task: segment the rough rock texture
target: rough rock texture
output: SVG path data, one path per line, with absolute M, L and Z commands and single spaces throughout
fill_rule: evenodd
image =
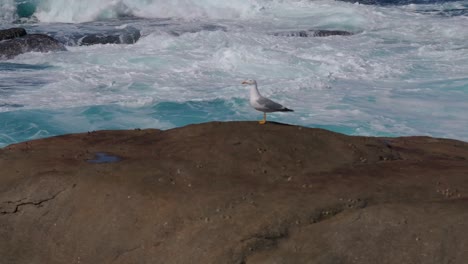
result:
M 337 36 L 347 36 L 354 35 L 354 33 L 346 31 L 338 30 L 303 30 L 301 31 L 295 31 L 277 32 L 273 33 L 274 36 L 291 37 L 318 37 Z
M 425 137 L 390 138 L 351 137 L 323 130 L 269 123 L 263 126 L 253 122 L 205 123 L 169 130 L 103 131 L 57 137 L 12 145 L 0 150 L 0 247 L 1 263 L 321 263 L 422 263 L 427 264 L 466 263 L 468 255 L 468 143 L 458 141 Z
M 21 54 L 29 52 L 41 52 L 62 51 L 66 50 L 63 44 L 51 37 L 43 34 L 27 34 L 17 37 L 13 36 L 12 38 L 0 41 L 0 59 L 9 59 Z
M 11 39 L 19 37 L 24 36 L 27 34 L 25 29 L 23 28 L 9 28 L 11 29 L 0 30 L 0 41 L 4 40 Z

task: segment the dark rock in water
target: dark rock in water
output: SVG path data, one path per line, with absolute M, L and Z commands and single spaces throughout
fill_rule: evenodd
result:
M 340 1 L 353 3 L 357 3 L 367 5 L 377 5 L 381 6 L 398 5 L 420 4 L 438 4 L 458 1 L 456 0 L 406 0 L 340 0 Z
M 78 45 L 85 45 L 106 44 L 133 44 L 137 42 L 141 36 L 140 30 L 132 27 L 128 27 L 121 31 L 108 33 L 101 33 L 91 34 L 84 36 L 80 37 L 77 42 Z
M 117 35 L 109 36 L 97 34 L 95 35 L 89 35 L 84 37 L 79 41 L 79 45 L 86 45 L 105 44 L 120 44 L 120 36 Z
M 317 37 L 338 36 L 347 36 L 354 35 L 354 33 L 346 31 L 338 30 L 304 30 L 300 31 L 296 31 L 278 32 L 272 34 L 276 36 L 291 37 Z
M 136 28 L 132 27 L 127 27 L 123 29 L 108 29 L 110 28 L 100 29 L 94 24 L 89 25 L 85 24 L 86 25 L 81 25 L 76 28 L 70 28 L 66 35 L 61 32 L 50 32 L 55 38 L 66 45 L 71 46 L 93 45 L 98 44 L 133 44 L 137 42 L 141 36 L 140 30 Z
M 24 36 L 27 34 L 25 29 L 23 28 L 9 28 L 11 29 L 0 30 L 0 41 L 4 40 L 11 39 Z
M 75 25 L 60 25 L 59 28 L 52 26 L 47 29 L 47 34 L 67 46 L 76 46 L 102 44 L 134 44 L 140 39 L 141 35 L 140 30 L 134 27 L 128 26 L 124 28 L 116 28 L 119 24 L 113 24 L 107 21 L 103 24 L 98 22 L 86 23 Z
M 21 54 L 29 52 L 40 52 L 61 51 L 65 51 L 66 49 L 63 44 L 51 37 L 46 35 L 40 34 L 31 34 L 16 38 L 0 41 L 0 58 L 4 58 L 9 59 Z
M 210 24 L 204 24 L 206 25 L 196 26 L 184 27 L 180 27 L 170 30 L 168 33 L 174 36 L 178 36 L 182 35 L 186 33 L 195 33 L 203 31 L 211 31 L 209 32 L 217 31 L 221 31 L 225 32 L 228 30 L 223 26 L 216 25 Z
M 0 30 L 0 59 L 9 59 L 14 57 L 20 54 L 28 52 L 38 52 L 61 51 L 66 50 L 63 44 L 62 44 L 55 39 L 49 36 L 42 34 L 30 34 L 29 36 L 24 28 L 12 28 L 4 30 Z
M 313 32 L 313 37 L 318 37 L 335 36 L 346 36 L 353 35 L 353 33 L 347 31 L 337 30 L 317 30 L 315 31 L 308 31 L 312 33 Z

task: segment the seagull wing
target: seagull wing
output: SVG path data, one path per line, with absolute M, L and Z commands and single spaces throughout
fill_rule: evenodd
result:
M 285 107 L 284 106 L 269 99 L 264 97 L 260 97 L 257 101 L 257 103 L 264 109 L 262 110 L 266 112 L 285 111 L 292 111 L 292 110 Z

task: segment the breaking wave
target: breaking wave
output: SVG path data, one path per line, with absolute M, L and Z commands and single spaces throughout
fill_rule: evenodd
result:
M 229 19 L 247 17 L 263 8 L 262 2 L 266 4 L 276 1 L 240 0 L 229 1 L 207 0 L 107 0 L 70 0 L 66 1 L 60 0 L 0 0 L 0 18 L 4 20 L 11 20 L 15 18 L 34 16 L 42 22 L 85 22 L 104 19 L 110 19 L 125 16 L 133 16 L 147 18 L 164 18 L 171 17 L 194 18 L 202 17 L 217 18 L 227 18 Z

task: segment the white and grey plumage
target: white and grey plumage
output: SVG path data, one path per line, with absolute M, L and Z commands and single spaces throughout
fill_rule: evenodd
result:
M 295 111 L 287 108 L 282 105 L 262 96 L 258 91 L 257 82 L 254 80 L 247 80 L 242 82 L 243 85 L 248 85 L 250 88 L 250 105 L 255 109 L 264 113 L 264 119 L 258 122 L 261 124 L 266 124 L 266 112 L 290 112 Z

